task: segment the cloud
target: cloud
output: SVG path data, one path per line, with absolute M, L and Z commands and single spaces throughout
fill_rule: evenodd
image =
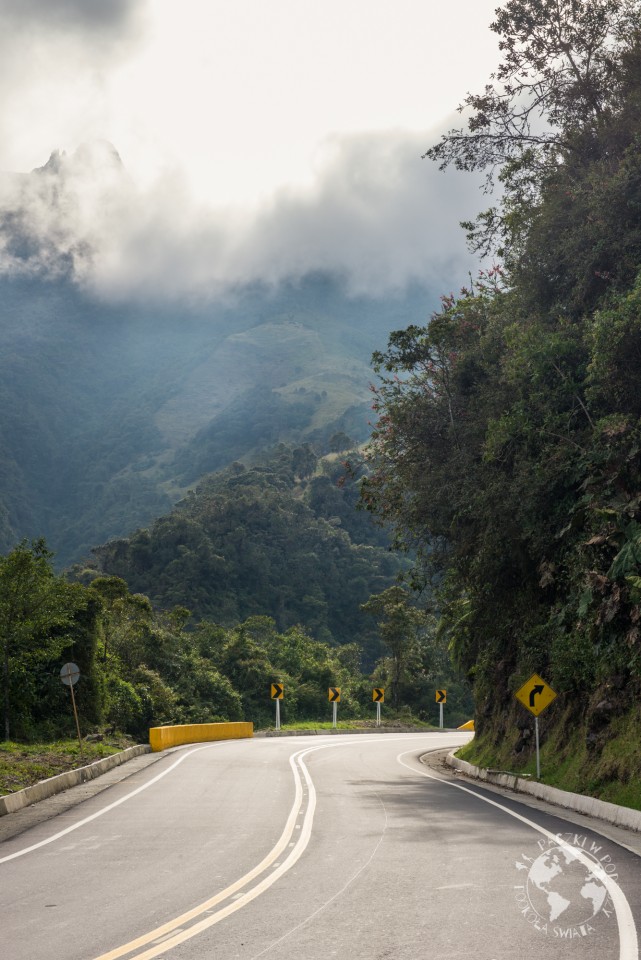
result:
M 5 178 L 0 193 L 0 271 L 50 276 L 69 275 L 75 282 L 104 298 L 211 298 L 232 287 L 257 281 L 273 284 L 320 270 L 342 275 L 352 292 L 379 295 L 418 281 L 443 291 L 464 281 L 470 263 L 459 221 L 475 213 L 479 204 L 477 180 L 456 172 L 443 173 L 420 157 L 431 137 L 391 131 L 331 138 L 322 145 L 313 181 L 305 187 L 281 189 L 254 211 L 202 207 L 194 201 L 178 171 L 167 174 L 148 190 L 136 188 L 112 146 L 101 141 L 84 147 L 69 156 L 54 154 L 46 167 L 27 175 Z
M 107 79 L 114 67 L 135 52 L 146 27 L 147 3 L 143 0 L 4 0 L 0 5 L 0 161 L 4 169 L 15 169 L 27 158 L 32 158 L 34 167 L 45 143 L 49 147 L 56 142 L 60 130 L 77 141 L 97 135 L 108 126 L 110 108 L 107 90 Z
M 17 30 L 31 36 L 40 34 L 49 37 L 52 30 L 63 32 L 94 39 L 117 39 L 129 31 L 139 17 L 140 0 L 102 0 L 4 0 L 0 9 L 0 25 L 5 29 Z M 15 35 L 11 38 L 11 46 L 15 45 Z
M 477 181 L 454 172 L 442 173 L 421 157 L 430 138 L 425 135 L 390 132 L 331 138 L 326 145 L 326 158 L 315 187 L 307 192 L 281 192 L 258 218 L 244 256 L 247 271 L 276 279 L 279 273 L 304 273 L 312 263 L 315 268 L 344 273 L 355 291 L 382 292 L 417 280 L 435 284 L 467 261 L 464 239 L 458 223 L 476 207 Z

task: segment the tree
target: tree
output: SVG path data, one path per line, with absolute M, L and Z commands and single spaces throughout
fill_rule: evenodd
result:
M 377 617 L 377 625 L 383 642 L 389 651 L 391 664 L 391 701 L 394 708 L 399 709 L 400 687 L 406 676 L 408 665 L 417 651 L 419 632 L 426 622 L 424 614 L 410 603 L 410 593 L 400 586 L 393 586 L 378 594 L 372 595 L 366 603 L 361 605 L 361 611 Z
M 304 443 L 303 445 L 294 449 L 292 453 L 292 469 L 294 474 L 302 479 L 308 478 L 313 474 L 318 462 L 318 457 L 309 443 Z
M 580 148 L 585 149 L 589 140 L 620 106 L 625 86 L 620 64 L 627 53 L 639 50 L 641 6 L 637 0 L 509 0 L 497 13 L 490 29 L 498 35 L 502 61 L 481 94 L 468 94 L 458 110 L 468 114 L 467 128 L 452 129 L 424 155 L 438 162 L 442 169 L 450 164 L 461 170 L 488 170 L 488 187 L 494 182 L 497 168 L 505 191 L 502 215 L 494 208 L 481 215 L 475 225 L 467 224 L 474 247 L 487 252 L 499 234 L 509 232 L 516 222 L 530 222 L 524 212 L 538 195 L 544 178 Z
M 374 355 L 382 383 L 374 390 L 377 419 L 368 451 L 372 469 L 362 482 L 364 503 L 395 528 L 397 544 L 418 550 L 414 583 L 434 582 L 441 616 L 440 633 L 474 684 L 479 735 L 501 739 L 515 690 L 530 672 L 545 672 L 559 692 L 570 694 L 577 718 L 589 714 L 588 690 L 597 698 L 617 684 L 636 696 L 641 688 L 641 511 L 639 494 L 641 418 L 638 384 L 641 377 L 641 236 L 637 212 L 641 204 L 641 12 L 638 2 L 512 2 L 497 14 L 505 61 L 496 76 L 506 87 L 487 87 L 485 100 L 468 98 L 477 123 L 467 131 L 451 132 L 430 155 L 470 170 L 499 164 L 505 192 L 497 219 L 484 222 L 507 238 L 506 263 L 456 297 L 447 297 L 428 325 L 392 333 L 387 352 Z M 534 131 L 534 110 L 545 122 Z
M 54 575 L 51 563 L 52 555 L 42 538 L 30 543 L 23 541 L 7 555 L 0 558 L 0 641 L 3 657 L 4 736 L 10 739 L 12 719 L 13 672 L 18 666 L 23 673 L 25 681 L 37 662 L 53 660 L 70 642 L 64 630 L 72 623 L 75 613 L 86 605 L 85 589 L 79 585 L 69 584 Z

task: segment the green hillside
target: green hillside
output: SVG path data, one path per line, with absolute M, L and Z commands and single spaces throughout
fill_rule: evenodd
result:
M 331 436 L 344 430 L 357 442 L 369 436 L 369 354 L 400 319 L 410 320 L 427 295 L 418 289 L 383 301 L 348 297 L 338 279 L 318 276 L 274 290 L 251 286 L 209 304 L 103 303 L 79 291 L 70 281 L 1 280 L 0 290 L 0 549 L 6 550 L 23 537 L 46 537 L 60 568 L 87 555 L 95 544 L 123 535 L 168 511 L 202 476 L 282 440 L 296 444 L 309 439 L 321 453 L 329 451 Z M 0 221 L 0 234 L 6 234 L 12 224 Z
M 359 492 L 360 454 L 344 454 L 352 461 L 349 478 L 342 463 L 334 457 L 319 461 L 309 445 L 292 449 L 281 444 L 268 457 L 247 469 L 241 462 L 205 480 L 168 514 L 126 539 L 114 540 L 94 549 L 97 573 L 124 579 L 132 591 L 148 596 L 154 605 L 166 610 L 178 604 L 187 607 L 194 616 L 230 626 L 253 616 L 271 616 L 280 632 L 302 623 L 315 639 L 334 646 L 355 643 L 361 648 L 364 664 L 370 668 L 382 653 L 374 624 L 359 609 L 370 597 L 392 585 L 407 563 L 389 550 L 387 537 L 365 512 L 356 510 Z M 86 580 L 92 576 L 90 567 L 76 573 Z

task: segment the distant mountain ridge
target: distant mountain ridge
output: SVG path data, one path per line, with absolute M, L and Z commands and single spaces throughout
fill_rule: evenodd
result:
M 63 278 L 56 282 L 25 280 L 0 281 L 0 548 L 6 550 L 22 537 L 45 536 L 63 566 L 87 554 L 92 546 L 128 532 L 167 511 L 201 476 L 282 439 L 294 444 L 308 439 L 326 453 L 330 436 L 343 429 L 357 442 L 368 436 L 370 371 L 367 363 L 372 350 L 385 341 L 389 330 L 411 321 L 424 302 L 420 292 L 387 301 L 349 300 L 335 279 L 315 277 L 277 293 L 247 289 L 232 301 L 201 308 L 146 308 L 136 305 L 106 305 L 88 297 Z M 321 306 L 310 319 L 309 305 Z
M 320 272 L 274 286 L 253 282 L 204 302 L 125 300 L 110 303 L 82 287 L 83 272 L 98 254 L 90 217 L 97 203 L 104 215 L 127 194 L 127 173 L 113 145 L 99 141 L 67 155 L 54 151 L 46 164 L 27 174 L 0 179 L 0 550 L 8 550 L 18 539 L 45 536 L 61 567 L 81 559 L 97 544 L 126 534 L 163 514 L 204 476 L 282 440 L 290 444 L 311 442 L 320 454 L 327 452 L 332 434 L 345 431 L 357 443 L 369 436 L 370 354 L 386 344 L 389 333 L 425 316 L 435 298 L 419 287 L 382 299 L 349 296 L 341 278 Z

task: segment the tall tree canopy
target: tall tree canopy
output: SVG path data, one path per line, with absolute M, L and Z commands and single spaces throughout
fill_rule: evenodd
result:
M 28 711 L 37 696 L 39 673 L 57 656 L 71 643 L 71 625 L 81 610 L 88 606 L 84 590 L 78 585 L 69 584 L 54 576 L 51 564 L 52 555 L 42 539 L 30 543 L 23 541 L 5 556 L 0 556 L 0 641 L 3 661 L 4 738 L 9 740 L 14 712 Z
M 513 692 L 532 670 L 545 671 L 575 710 L 591 710 L 590 700 L 617 685 L 622 703 L 641 688 L 641 413 L 638 385 L 641 381 L 641 150 L 641 4 L 624 0 L 508 0 L 492 27 L 500 36 L 503 61 L 483 95 L 465 101 L 472 114 L 467 131 L 451 131 L 427 156 L 465 169 L 498 168 L 504 191 L 500 208 L 476 222 L 476 239 L 499 244 L 503 260 L 457 296 L 446 297 L 428 325 L 392 333 L 388 349 L 374 355 L 381 381 L 374 394 L 377 422 L 370 447 L 372 472 L 362 485 L 365 504 L 395 527 L 398 544 L 419 550 L 418 582 L 431 577 L 441 590 L 441 631 L 449 634 L 453 651 L 474 680 L 480 729 L 503 735 Z
M 489 187 L 497 177 L 502 186 L 503 200 L 500 208 L 491 208 L 467 226 L 476 248 L 487 252 L 497 244 L 514 240 L 514 228 L 523 226 L 523 207 L 539 194 L 545 180 L 572 157 L 588 155 L 602 128 L 618 114 L 629 97 L 630 74 L 639 70 L 641 31 L 639 0 L 509 0 L 497 13 L 491 28 L 498 36 L 502 61 L 481 94 L 468 94 L 458 109 L 466 118 L 467 126 L 451 130 L 425 154 L 443 167 L 453 163 L 460 170 L 487 170 Z

